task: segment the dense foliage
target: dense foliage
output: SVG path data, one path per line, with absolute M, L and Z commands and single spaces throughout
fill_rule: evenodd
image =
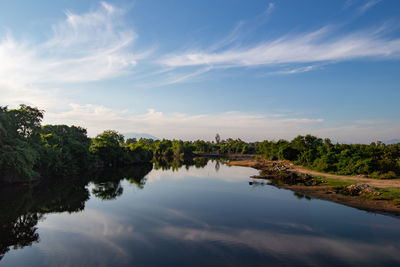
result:
M 153 156 L 152 151 L 139 144 L 132 143 L 126 144 L 124 141 L 124 136 L 115 131 L 111 130 L 107 130 L 93 138 L 90 148 L 91 153 L 96 156 L 97 162 L 100 162 L 101 165 L 108 166 L 122 166 L 134 163 L 143 162 L 148 162 L 152 160 Z
M 21 105 L 19 109 L 9 110 L 5 107 L 0 107 L 0 177 L 4 180 L 11 181 L 23 178 L 27 179 L 31 179 L 37 176 L 39 174 L 33 169 L 39 157 L 39 153 L 37 147 L 40 142 L 40 123 L 43 117 L 43 111 L 23 105 Z
M 225 140 L 221 140 L 218 134 L 215 142 L 209 142 L 201 140 L 197 140 L 193 142 L 194 147 L 196 152 L 201 153 L 224 154 L 255 154 L 256 152 L 257 143 L 248 143 L 243 141 L 239 138 L 235 140 L 236 139 L 229 138 Z
M 153 152 L 155 159 L 162 158 L 172 158 L 170 157 L 179 158 L 192 157 L 195 147 L 192 142 L 179 140 L 169 140 L 165 139 L 161 140 L 145 139 L 142 138 L 137 141 L 134 139 L 128 139 L 127 142 L 129 146 L 136 147 L 141 147 L 146 150 L 150 150 Z
M 400 175 L 400 143 L 390 145 L 386 145 L 380 142 L 368 144 L 334 144 L 328 139 L 324 139 L 309 135 L 304 136 L 298 136 L 289 142 L 285 140 L 273 141 L 264 141 L 258 144 L 258 151 L 265 155 L 266 159 L 271 160 L 290 160 L 296 163 L 319 171 L 353 175 L 356 174 L 363 174 L 381 178 L 393 178 Z
M 90 161 L 89 149 L 91 142 L 90 138 L 87 137 L 86 130 L 80 127 L 61 125 L 46 125 L 41 128 L 41 134 L 40 159 L 38 162 L 38 169 L 42 175 L 67 175 L 78 171 L 84 169 L 89 165 Z

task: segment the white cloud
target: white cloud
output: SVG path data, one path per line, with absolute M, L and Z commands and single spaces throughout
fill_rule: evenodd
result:
M 165 85 L 179 83 L 189 80 L 193 79 L 195 77 L 205 73 L 211 70 L 212 68 L 209 66 L 206 67 L 192 72 L 181 74 L 175 74 L 169 77 L 163 81 L 161 81 L 160 85 Z
M 382 1 L 380 0 L 370 0 L 361 7 L 360 6 L 359 11 L 361 14 L 365 12 L 369 9 L 374 6 L 380 2 Z
M 391 38 L 386 38 L 382 36 L 384 29 L 353 32 L 342 36 L 335 36 L 329 27 L 324 27 L 320 29 L 309 33 L 295 35 L 291 34 L 273 40 L 265 41 L 256 45 L 245 47 L 230 48 L 220 52 L 195 51 L 173 54 L 166 56 L 160 60 L 160 64 L 175 67 L 198 66 L 204 65 L 224 67 L 236 67 L 259 66 L 295 63 L 308 63 L 317 62 L 340 61 L 361 58 L 378 58 L 391 59 L 400 57 L 400 39 Z
M 291 69 L 284 70 L 271 72 L 267 73 L 267 75 L 281 75 L 294 74 L 307 72 L 315 69 L 319 66 L 315 65 L 310 65 L 308 66 L 307 66 Z
M 222 48 L 226 47 L 244 37 L 247 33 L 251 33 L 257 28 L 265 24 L 268 19 L 270 14 L 272 13 L 275 8 L 275 4 L 270 2 L 265 10 L 265 11 L 251 19 L 245 20 L 240 20 L 229 34 L 213 45 L 209 47 L 208 51 L 215 51 Z
M 0 40 L 0 80 L 2 81 L 0 89 L 2 93 L 7 90 L 16 90 L 16 86 L 27 89 L 39 84 L 81 82 L 96 81 L 120 76 L 129 72 L 136 65 L 138 60 L 147 56 L 150 51 L 133 52 L 133 45 L 137 37 L 136 33 L 125 25 L 121 18 L 123 14 L 122 10 L 118 9 L 107 3 L 102 3 L 99 9 L 83 14 L 77 14 L 67 11 L 65 20 L 53 26 L 53 34 L 51 38 L 41 43 L 28 42 L 15 40 L 10 32 Z

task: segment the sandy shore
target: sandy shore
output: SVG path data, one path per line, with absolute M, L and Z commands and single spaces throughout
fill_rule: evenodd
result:
M 368 211 L 399 216 L 400 216 L 400 207 L 390 200 L 374 200 L 365 198 L 358 196 L 354 196 L 344 195 L 336 192 L 332 186 L 320 185 L 321 186 L 290 185 L 284 184 L 275 186 L 291 190 L 297 193 L 312 197 L 331 201 L 345 205 Z M 288 161 L 240 160 L 242 161 L 233 161 L 227 162 L 228 165 L 235 166 L 251 167 L 260 170 L 268 170 L 273 166 L 277 164 L 285 166 L 287 171 L 294 172 L 300 174 L 307 174 L 315 176 L 342 180 L 353 181 L 360 183 L 367 184 L 374 187 L 379 188 L 400 187 L 400 179 L 388 180 L 383 180 L 361 177 L 363 176 L 345 176 L 323 173 L 310 170 L 294 165 Z

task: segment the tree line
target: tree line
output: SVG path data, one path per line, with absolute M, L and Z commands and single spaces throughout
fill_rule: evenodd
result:
M 380 142 L 368 144 L 334 144 L 328 139 L 322 139 L 311 135 L 299 136 L 290 141 L 285 140 L 256 142 L 246 142 L 240 139 L 229 138 L 223 141 L 218 133 L 214 141 L 195 140 L 197 141 L 139 139 L 131 138 L 125 139 L 123 135 L 113 130 L 107 130 L 93 138 L 88 138 L 86 129 L 78 126 L 56 125 L 41 125 L 44 114 L 42 110 L 26 105 L 20 105 L 19 109 L 9 109 L 5 107 L 0 107 L 0 181 L 6 181 L 10 182 L 31 180 L 39 177 L 64 176 L 77 174 L 90 167 L 124 166 L 136 163 L 150 162 L 154 159 L 171 158 L 183 160 L 188 160 L 199 154 L 213 154 L 217 155 L 240 154 L 258 154 L 269 160 L 290 160 L 297 164 L 320 171 L 343 174 L 363 174 L 381 178 L 392 178 L 400 175 L 400 144 L 386 145 Z M 157 160 L 158 164 L 163 161 Z
M 292 161 L 296 164 L 320 171 L 348 175 L 364 174 L 376 178 L 394 178 L 400 176 L 400 143 L 387 145 L 381 142 L 373 142 L 369 145 L 365 144 L 333 144 L 330 139 L 323 139 L 310 135 L 299 136 L 290 141 L 282 140 L 276 141 L 264 141 L 258 144 L 258 151 L 262 154 L 269 160 L 288 160 Z

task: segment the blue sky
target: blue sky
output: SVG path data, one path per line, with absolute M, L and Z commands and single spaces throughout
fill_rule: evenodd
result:
M 399 138 L 400 132 L 400 2 L 395 0 L 293 1 L 165 1 L 43 1 L 0 1 L 0 105 L 15 107 L 22 102 L 46 110 L 44 123 L 53 123 L 84 126 L 91 137 L 107 129 L 114 129 L 124 133 L 148 133 L 162 138 L 203 139 L 212 140 L 217 132 L 224 138 L 241 138 L 248 141 L 285 138 L 308 133 L 345 142 L 366 142 Z

